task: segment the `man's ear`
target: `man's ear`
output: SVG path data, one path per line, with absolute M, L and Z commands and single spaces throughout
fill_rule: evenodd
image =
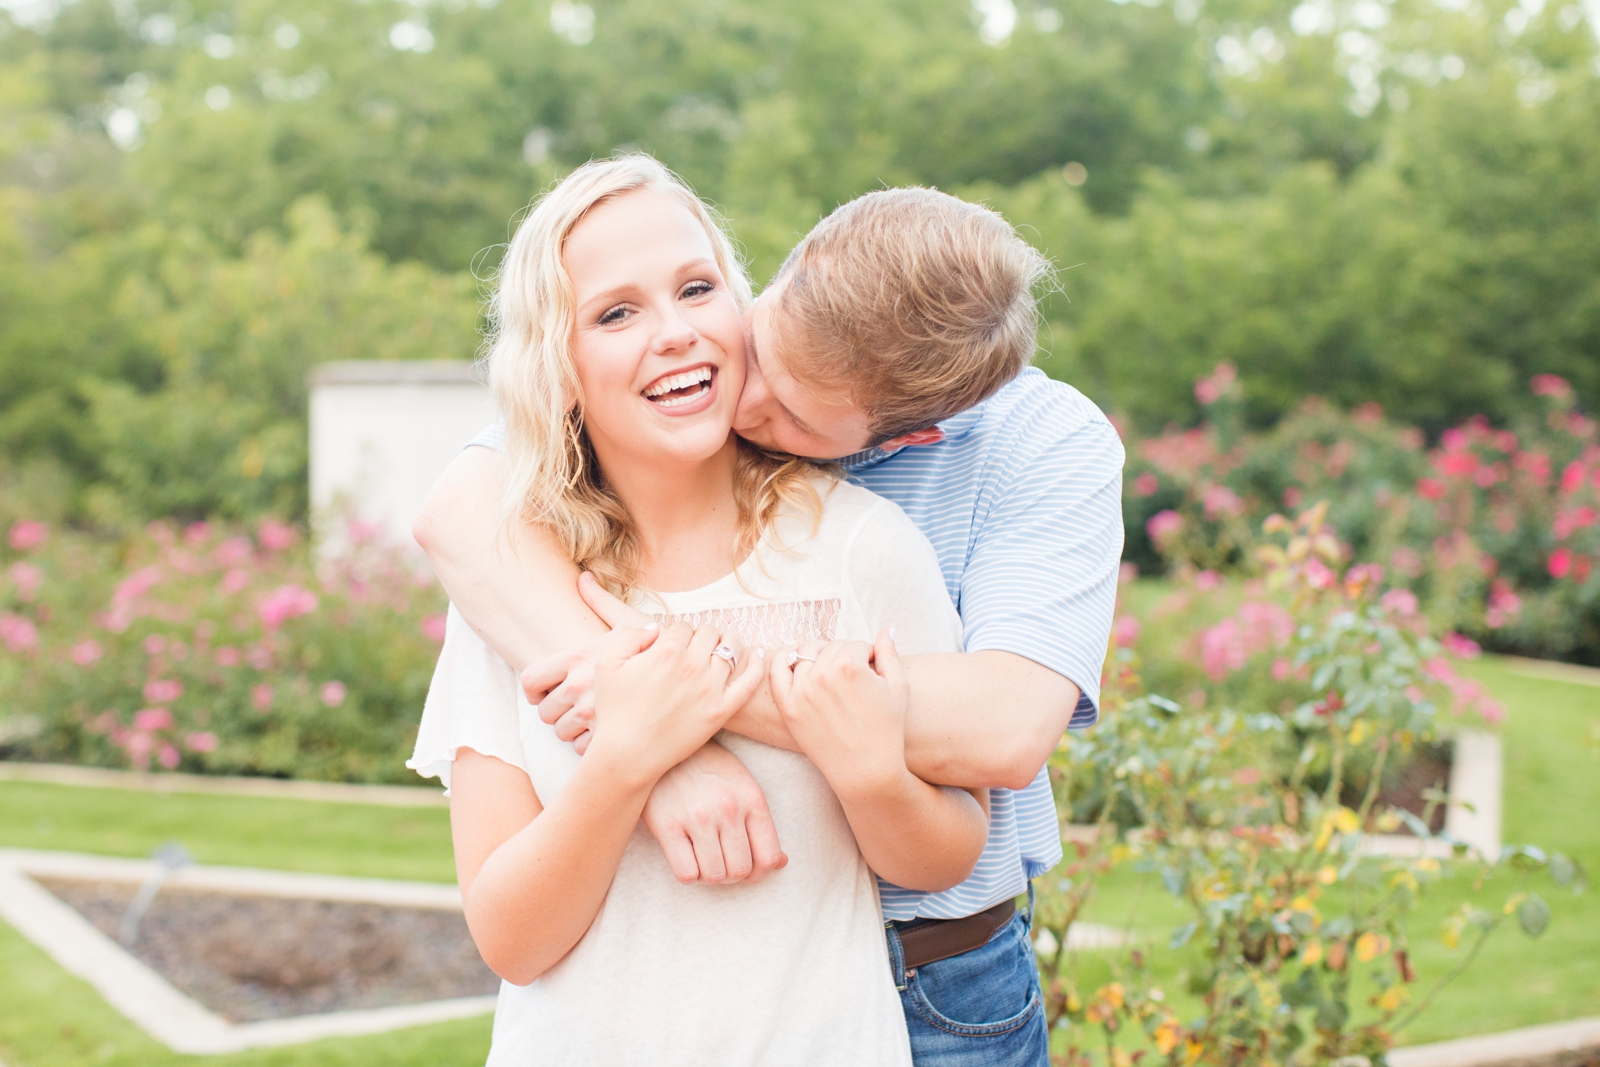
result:
M 879 446 L 883 451 L 892 452 L 904 447 L 933 444 L 943 440 L 945 435 L 942 429 L 936 426 L 927 429 L 916 431 L 896 437 L 884 442 Z

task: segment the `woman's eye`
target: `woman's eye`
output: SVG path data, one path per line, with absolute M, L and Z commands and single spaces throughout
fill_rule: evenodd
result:
M 611 325 L 621 322 L 628 312 L 628 308 L 619 306 L 611 309 L 602 314 L 597 321 L 601 325 Z
M 690 299 L 702 296 L 711 292 L 714 287 L 711 283 L 704 281 L 697 281 L 689 284 L 683 291 L 682 296 Z

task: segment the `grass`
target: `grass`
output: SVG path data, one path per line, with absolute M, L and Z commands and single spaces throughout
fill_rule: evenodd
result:
M 181 840 L 201 862 L 445 882 L 454 879 L 445 809 L 401 809 L 314 802 L 184 794 L 166 795 L 0 781 L 0 845 L 143 856 L 168 840 Z M 1507 664 L 1485 659 L 1471 668 L 1507 706 L 1504 838 L 1566 852 L 1600 879 L 1600 737 L 1600 689 L 1518 675 Z M 1600 1014 L 1600 891 L 1574 897 L 1546 884 L 1538 886 L 1555 915 L 1544 938 L 1531 942 L 1514 928 L 1502 930 L 1485 948 L 1477 961 L 1403 1037 L 1409 1044 Z M 69 975 L 8 927 L 0 924 L 0 1059 L 9 1067 L 63 1067 L 92 1064 L 156 1067 L 200 1062 L 168 1051 L 109 1008 L 87 984 Z M 379 1036 L 204 1058 L 205 1067 L 336 1067 L 361 1064 L 444 1067 L 483 1063 L 488 1041 L 488 1018 L 428 1026 Z M 1149 931 L 1148 963 L 1179 1010 L 1190 1011 L 1196 1001 L 1182 990 L 1183 955 L 1165 951 L 1166 932 L 1188 918 L 1154 878 L 1121 870 L 1105 881 L 1084 918 Z M 1448 880 L 1435 888 L 1413 923 L 1416 964 L 1425 981 L 1451 967 L 1456 957 L 1433 934 L 1442 916 L 1467 897 L 1469 886 Z M 1076 960 L 1080 988 L 1093 989 L 1127 963 L 1121 953 L 1084 953 Z
M 1573 857 L 1600 882 L 1600 735 L 1600 688 L 1519 675 L 1508 664 L 1487 658 L 1468 667 L 1509 709 L 1504 727 L 1505 763 L 1503 841 L 1532 844 Z M 1474 963 L 1400 1036 L 1403 1044 L 1421 1043 L 1600 1014 L 1600 888 L 1578 896 L 1541 878 L 1531 887 L 1549 902 L 1554 917 L 1542 939 L 1530 940 L 1512 923 L 1502 927 L 1487 943 Z M 1187 954 L 1165 950 L 1168 932 L 1190 918 L 1182 904 L 1166 893 L 1155 876 L 1120 869 L 1104 881 L 1086 911 L 1084 919 L 1134 928 L 1151 939 L 1143 947 L 1147 963 L 1180 1015 L 1198 1014 L 1199 1000 L 1184 990 Z M 1435 885 L 1411 921 L 1411 952 L 1424 989 L 1460 959 L 1436 934 L 1443 916 L 1470 899 L 1482 906 L 1505 899 L 1509 878 L 1475 895 L 1466 877 L 1459 874 Z M 1076 961 L 1078 988 L 1091 991 L 1129 966 L 1125 953 L 1082 953 Z

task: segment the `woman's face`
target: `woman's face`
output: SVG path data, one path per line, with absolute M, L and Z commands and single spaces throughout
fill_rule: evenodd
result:
M 577 300 L 574 351 L 584 400 L 585 424 L 601 462 L 702 461 L 726 446 L 745 371 L 744 332 L 739 309 L 717 266 L 709 236 L 687 208 L 661 191 L 647 188 L 627 192 L 590 210 L 569 233 L 563 257 Z

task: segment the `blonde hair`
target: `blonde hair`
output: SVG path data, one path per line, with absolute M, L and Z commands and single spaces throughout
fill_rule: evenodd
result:
M 1052 276 L 1052 266 L 997 213 L 929 188 L 901 188 L 868 193 L 834 210 L 792 250 L 771 285 L 778 288 L 779 342 L 789 370 L 807 385 L 841 388 L 871 417 L 872 444 L 933 425 L 989 397 L 1032 361 L 1039 319 L 1034 292 Z
M 606 485 L 584 427 L 584 406 L 572 342 L 576 321 L 575 291 L 563 261 L 564 245 L 573 228 L 598 204 L 639 189 L 657 190 L 679 203 L 700 223 L 711 243 L 715 263 L 742 313 L 751 304 L 751 284 L 719 217 L 661 163 L 642 153 L 585 163 L 539 198 L 516 232 L 501 263 L 491 301 L 485 359 L 492 393 L 505 425 L 506 456 L 509 468 L 503 511 L 505 524 L 523 521 L 547 526 L 579 567 L 589 570 L 613 593 L 624 597 L 637 585 L 640 562 L 638 531 L 624 505 Z M 738 514 L 734 563 L 751 551 L 786 502 L 819 513 L 821 500 L 811 482 L 812 466 L 794 457 L 763 451 L 740 441 L 734 476 L 734 493 Z

